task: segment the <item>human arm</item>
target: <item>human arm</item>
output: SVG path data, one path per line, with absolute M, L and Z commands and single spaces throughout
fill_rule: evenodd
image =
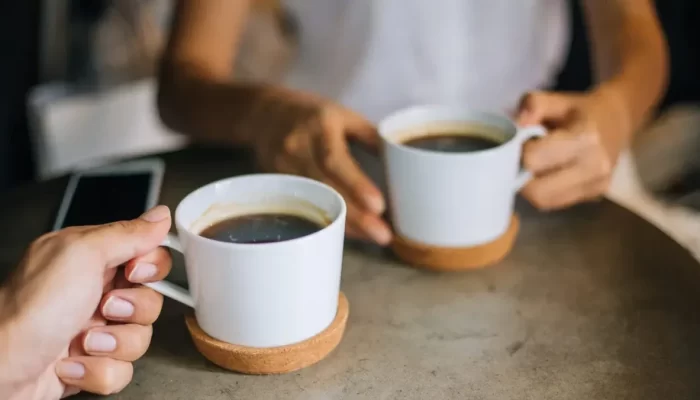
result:
M 158 108 L 162 119 L 169 127 L 198 141 L 248 146 L 253 146 L 256 138 L 250 138 L 251 132 L 273 129 L 270 125 L 282 125 L 289 122 L 284 119 L 305 119 L 317 112 L 324 100 L 311 95 L 264 83 L 246 83 L 237 81 L 233 73 L 244 28 L 256 0 L 213 0 L 204 2 L 196 0 L 178 0 L 176 5 L 170 37 L 161 63 L 159 77 Z
M 652 112 L 664 93 L 668 72 L 668 56 L 665 41 L 651 0 L 582 0 L 593 51 L 593 65 L 597 78 L 596 84 L 585 93 L 534 92 L 526 96 L 521 105 L 518 122 L 523 125 L 542 124 L 550 128 L 550 134 L 544 139 L 528 143 L 523 156 L 525 166 L 534 172 L 536 178 L 522 191 L 525 197 L 541 209 L 557 209 L 599 197 L 606 192 L 618 156 Z
M 235 60 L 237 46 L 250 10 L 251 0 L 230 1 L 226 0 L 195 1 L 179 0 L 176 4 L 169 40 L 162 58 L 159 74 L 158 109 L 164 124 L 197 140 L 241 144 L 249 144 L 248 129 L 233 129 L 238 120 L 249 118 L 249 110 L 257 97 L 266 89 L 257 85 L 235 86 L 229 84 Z
M 340 192 L 348 204 L 347 232 L 354 236 L 370 239 L 381 244 L 387 244 L 391 238 L 391 231 L 381 217 L 385 206 L 382 194 L 362 171 L 350 154 L 346 141 L 354 140 L 370 148 L 377 148 L 378 137 L 374 126 L 357 114 L 333 102 L 315 95 L 268 84 L 239 82 L 232 75 L 236 52 L 247 16 L 251 11 L 254 0 L 178 0 L 171 35 L 162 63 L 159 80 L 158 108 L 162 119 L 170 128 L 183 133 L 197 141 L 251 147 L 261 167 L 266 170 L 306 176 L 330 185 Z
M 44 235 L 32 243 L 18 267 L 0 289 L 0 393 L 3 399 L 18 400 L 51 400 L 74 394 L 81 390 L 102 394 L 116 393 L 128 385 L 133 373 L 132 363 L 146 352 L 151 338 L 152 324 L 160 312 L 163 300 L 161 295 L 139 283 L 156 281 L 166 277 L 171 265 L 169 253 L 159 246 L 171 226 L 169 210 L 161 205 L 138 219 L 99 226 L 69 228 Z M 125 263 L 124 271 L 117 268 Z
M 639 129 L 661 99 L 665 91 L 668 80 L 669 62 L 667 45 L 652 0 L 583 0 L 593 58 L 593 65 L 598 83 L 597 89 L 613 92 L 618 99 L 632 131 Z

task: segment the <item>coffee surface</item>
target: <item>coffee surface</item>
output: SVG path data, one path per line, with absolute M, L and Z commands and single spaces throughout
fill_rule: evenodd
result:
M 306 236 L 321 230 L 324 226 L 316 222 L 303 217 L 291 214 L 273 213 L 260 213 L 233 217 L 214 224 L 201 231 L 200 235 L 207 238 L 223 242 L 256 244 L 286 241 Z
M 415 137 L 402 142 L 403 145 L 414 148 L 438 152 L 455 153 L 465 153 L 486 150 L 499 146 L 501 142 L 493 138 L 486 137 L 485 135 L 477 133 L 447 133 L 445 134 L 434 134 L 423 136 Z

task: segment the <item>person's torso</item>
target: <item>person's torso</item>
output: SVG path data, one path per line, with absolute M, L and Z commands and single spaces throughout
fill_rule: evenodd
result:
M 286 0 L 286 4 L 297 18 L 300 26 L 300 42 L 299 57 L 288 74 L 286 84 L 295 88 L 315 92 L 335 100 L 364 114 L 374 121 L 397 109 L 419 103 L 461 104 L 480 109 L 509 112 L 513 110 L 522 94 L 529 90 L 546 87 L 552 84 L 565 59 L 568 45 L 568 15 L 565 0 L 437 0 L 433 1 L 417 0 Z

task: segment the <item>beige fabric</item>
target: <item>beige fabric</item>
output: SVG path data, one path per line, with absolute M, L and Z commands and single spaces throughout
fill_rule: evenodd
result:
M 689 250 L 700 260 L 700 213 L 686 207 L 667 203 L 655 197 L 650 190 L 663 188 L 677 179 L 690 168 L 696 168 L 698 164 L 697 155 L 700 142 L 700 107 L 691 105 L 673 107 L 637 134 L 631 149 L 625 151 L 620 155 L 607 197 L 636 213 L 662 230 Z
M 169 0 L 120 0 L 113 3 L 99 23 L 92 42 L 99 85 L 103 87 L 110 87 L 154 76 L 158 60 L 167 40 L 168 22 L 172 13 L 173 2 Z M 286 16 L 279 0 L 256 0 L 244 33 L 233 74 L 240 80 L 273 81 L 280 81 L 294 56 L 296 47 L 295 38 L 286 36 L 281 29 L 281 20 Z
M 700 114 L 700 104 L 687 104 L 672 107 L 660 116 L 636 136 L 632 146 L 632 151 L 634 155 L 642 184 L 649 190 L 662 190 L 679 179 L 685 173 L 700 166 Z

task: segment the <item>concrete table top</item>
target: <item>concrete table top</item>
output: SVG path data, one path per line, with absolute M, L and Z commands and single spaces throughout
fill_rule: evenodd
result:
M 327 359 L 302 371 L 280 376 L 244 376 L 221 370 L 201 357 L 193 347 L 182 318 L 188 309 L 168 299 L 154 331 L 152 346 L 144 358 L 135 363 L 134 382 L 114 398 L 126 400 L 325 399 L 700 399 L 700 266 L 687 251 L 644 220 L 607 200 L 562 212 L 541 214 L 522 203 L 518 207 L 523 222 L 515 250 L 498 266 L 478 271 L 454 274 L 437 274 L 416 270 L 395 260 L 389 253 L 373 246 L 347 242 L 342 287 L 350 302 L 350 316 L 345 339 Z M 12 269 L 31 240 L 50 228 L 67 180 L 60 179 L 19 189 L 0 199 L 0 272 Z M 162 156 L 167 164 L 161 202 L 174 208 L 187 193 L 209 181 L 252 171 L 249 157 L 239 152 L 194 148 Z M 173 273 L 175 281 L 182 282 L 184 275 L 180 268 Z

